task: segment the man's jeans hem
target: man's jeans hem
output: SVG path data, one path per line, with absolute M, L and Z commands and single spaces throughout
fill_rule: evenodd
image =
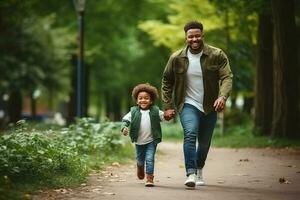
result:
M 187 169 L 187 176 L 189 176 L 191 174 L 196 174 L 196 169 Z

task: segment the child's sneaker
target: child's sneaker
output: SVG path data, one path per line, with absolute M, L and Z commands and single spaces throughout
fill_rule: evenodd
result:
M 137 177 L 141 180 L 143 180 L 145 176 L 144 168 L 144 164 L 143 166 L 138 166 L 137 164 Z
M 190 174 L 187 178 L 184 184 L 188 187 L 195 187 L 196 178 L 196 174 Z
M 204 186 L 205 184 L 202 173 L 202 169 L 197 169 L 196 184 L 198 186 Z
M 155 176 L 151 175 L 147 174 L 146 176 L 146 180 L 145 185 L 147 187 L 153 187 L 154 185 L 153 181 L 154 177 Z

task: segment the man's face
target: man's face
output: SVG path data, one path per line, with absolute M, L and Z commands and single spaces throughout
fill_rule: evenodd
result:
M 204 34 L 203 33 L 200 29 L 189 29 L 186 33 L 186 42 L 189 47 L 190 47 L 191 51 L 196 52 L 200 52 L 202 50 Z

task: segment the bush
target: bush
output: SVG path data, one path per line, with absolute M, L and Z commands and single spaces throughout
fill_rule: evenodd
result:
M 110 153 L 116 149 L 116 148 L 124 143 L 121 139 L 121 135 L 119 130 L 120 124 L 111 122 L 99 123 L 94 123 L 93 119 L 87 118 L 82 118 L 84 119 L 77 120 L 76 124 L 72 125 L 68 128 L 61 131 L 60 136 L 60 140 L 64 142 L 64 144 L 69 146 L 77 150 L 81 154 L 92 154 L 98 152 L 104 154 Z
M 71 147 L 63 144 L 52 135 L 51 137 L 44 133 L 36 131 L 27 132 L 23 127 L 10 134 L 1 135 L 0 140 L 0 175 L 7 176 L 11 179 L 18 179 L 24 181 L 30 179 L 38 180 L 39 179 L 49 180 L 55 174 L 65 174 L 72 173 L 72 171 L 81 171 L 81 173 L 85 170 L 85 166 L 82 160 L 77 156 L 77 152 Z
M 21 191 L 25 189 L 24 187 L 28 186 L 36 188 L 43 186 L 54 186 L 59 187 L 73 185 L 82 182 L 86 177 L 90 167 L 98 167 L 100 161 L 102 162 L 107 157 L 115 157 L 122 149 L 131 150 L 125 145 L 126 141 L 121 139 L 121 134 L 119 129 L 120 123 L 105 122 L 107 123 L 95 123 L 92 119 L 84 118 L 76 121 L 76 123 L 67 128 L 51 130 L 36 130 L 24 121 L 18 122 L 16 126 L 2 135 L 0 135 L 0 198 L 4 195 L 8 198 L 13 193 L 17 193 L 16 189 L 21 185 Z M 129 156 L 129 151 L 122 155 Z M 9 190 L 12 192 L 7 192 Z

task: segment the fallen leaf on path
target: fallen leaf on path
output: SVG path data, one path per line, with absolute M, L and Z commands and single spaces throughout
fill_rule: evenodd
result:
M 239 162 L 249 162 L 249 159 L 247 158 L 245 159 L 240 159 Z
M 231 174 L 234 176 L 249 176 L 249 174 Z
M 179 168 L 184 168 L 184 165 L 179 165 Z
M 65 189 L 56 189 L 53 191 L 57 192 L 64 193 L 62 194 L 67 193 L 67 190 Z
M 107 192 L 102 193 L 105 195 L 115 195 L 115 193 Z
M 220 184 L 222 184 L 226 182 L 224 180 L 220 180 L 216 182 Z
M 86 186 L 87 184 L 86 183 L 82 183 L 81 186 Z
M 280 164 L 280 166 L 287 167 L 291 168 L 295 166 L 292 165 Z
M 279 179 L 279 183 L 284 184 L 288 184 L 292 183 L 283 177 L 282 177 L 280 178 Z

